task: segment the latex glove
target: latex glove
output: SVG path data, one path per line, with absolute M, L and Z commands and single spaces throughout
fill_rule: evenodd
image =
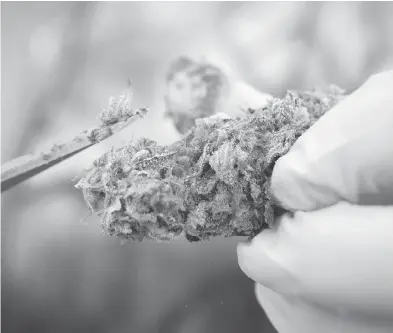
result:
M 375 332 L 393 332 L 393 71 L 374 75 L 359 89 L 327 113 L 295 143 L 289 153 L 277 161 L 272 177 L 272 193 L 283 206 L 297 213 L 285 215 L 276 225 L 275 229 L 264 231 L 249 243 L 239 244 L 238 249 L 239 264 L 243 271 L 257 283 L 257 298 L 275 327 L 280 333 Z

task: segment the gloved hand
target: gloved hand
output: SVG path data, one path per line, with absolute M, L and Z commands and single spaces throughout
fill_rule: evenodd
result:
M 264 231 L 249 242 L 238 245 L 238 258 L 241 269 L 252 279 L 257 282 L 256 291 L 258 300 L 279 333 L 330 333 L 393 332 L 393 70 L 373 76 L 360 88 L 332 109 L 301 137 L 297 141 L 288 153 L 277 161 L 272 177 L 272 195 L 290 212 L 277 221 L 276 228 Z

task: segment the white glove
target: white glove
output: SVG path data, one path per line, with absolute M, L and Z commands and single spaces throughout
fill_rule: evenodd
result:
M 239 265 L 245 273 L 257 283 L 257 298 L 279 333 L 330 333 L 393 332 L 393 71 L 374 75 L 359 89 L 327 113 L 295 143 L 290 152 L 276 162 L 272 178 L 272 193 L 285 208 L 296 213 L 284 215 L 275 229 L 263 231 L 248 244 L 238 244 Z

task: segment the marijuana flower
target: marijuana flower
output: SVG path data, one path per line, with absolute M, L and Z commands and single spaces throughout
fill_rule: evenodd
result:
M 75 187 L 82 189 L 85 200 L 92 211 L 100 215 L 102 228 L 111 235 L 115 235 L 123 239 L 168 241 L 183 234 L 190 241 L 201 241 L 216 236 L 247 236 L 252 237 L 273 224 L 276 217 L 284 211 L 274 202 L 269 193 L 270 180 L 275 161 L 287 152 L 297 139 L 326 112 L 344 97 L 343 92 L 334 86 L 326 92 L 288 92 L 284 98 L 271 100 L 266 107 L 259 109 L 249 109 L 244 116 L 235 118 L 220 114 L 194 120 L 195 124 L 180 141 L 167 146 L 161 146 L 147 138 L 119 149 L 110 151 L 95 161 L 91 170 Z

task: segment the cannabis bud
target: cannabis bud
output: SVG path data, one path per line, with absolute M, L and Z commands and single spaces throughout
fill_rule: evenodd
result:
M 270 100 L 266 107 L 259 109 L 249 109 L 243 117 L 230 117 L 220 114 L 205 118 L 195 119 L 195 124 L 180 141 L 164 147 L 148 139 L 142 139 L 135 143 L 107 153 L 95 161 L 92 169 L 77 185 L 82 191 L 89 208 L 101 216 L 101 226 L 108 233 L 124 239 L 140 240 L 149 239 L 168 241 L 182 234 L 190 241 L 205 240 L 215 236 L 230 236 L 239 235 L 252 237 L 273 224 L 276 217 L 284 211 L 270 197 L 269 190 L 272 171 L 276 160 L 287 153 L 298 137 L 343 97 L 341 90 L 331 88 L 328 92 L 288 92 L 284 98 Z

